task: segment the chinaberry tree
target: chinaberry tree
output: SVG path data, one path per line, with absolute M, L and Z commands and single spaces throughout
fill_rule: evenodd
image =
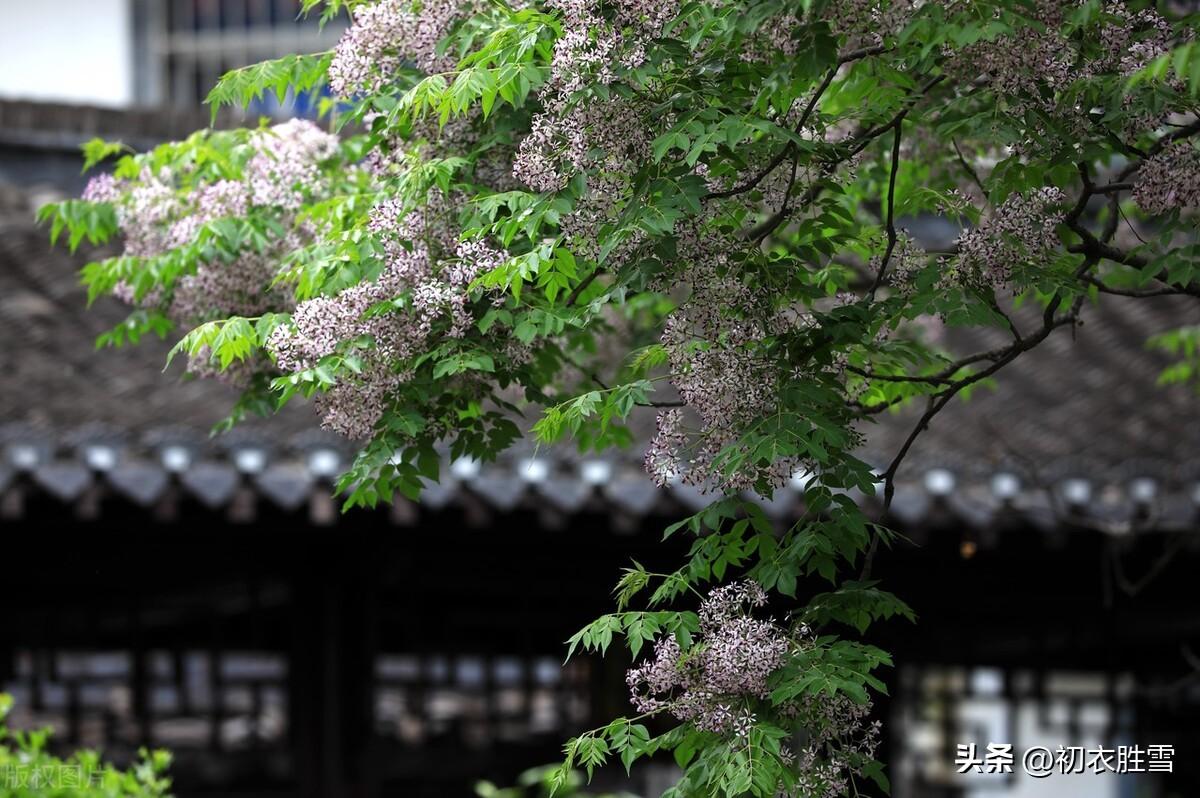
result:
M 1200 296 L 1194 226 L 1200 198 L 1197 19 L 1179 4 L 1080 0 L 305 0 L 306 12 L 348 16 L 350 25 L 333 52 L 287 57 L 227 74 L 211 92 L 212 105 L 245 104 L 265 92 L 325 92 L 321 122 L 295 121 L 248 130 L 204 131 L 140 155 L 100 141 L 86 147 L 89 164 L 116 161 L 80 198 L 45 208 L 44 218 L 73 245 L 119 237 L 124 250 L 83 270 L 91 295 L 116 294 L 134 309 L 106 341 L 117 344 L 178 329 L 189 370 L 241 388 L 228 422 L 310 396 L 324 426 L 359 442 L 359 454 L 339 485 L 351 507 L 419 494 L 423 478 L 437 479 L 441 445 L 455 455 L 489 460 L 524 436 L 599 450 L 632 444 L 631 416 L 658 412 L 643 464 L 659 484 L 681 479 L 711 491 L 711 505 L 667 531 L 695 536 L 687 561 L 668 574 L 633 566 L 619 579 L 615 609 L 571 638 L 571 650 L 605 651 L 616 638 L 645 659 L 627 674 L 634 713 L 567 742 L 564 771 L 672 751 L 684 774 L 671 796 L 833 796 L 886 788 L 868 708 L 888 654 L 858 639 L 873 620 L 911 612 L 871 580 L 872 554 L 891 534 L 848 497 L 880 488 L 885 505 L 904 455 L 941 409 L 1062 329 L 1077 326 L 1103 294 Z M 913 402 L 920 416 L 889 464 L 875 471 L 855 453 L 878 414 Z M 748 494 L 767 495 L 804 473 L 804 517 L 777 530 Z M 952 358 L 929 331 L 942 326 L 1000 328 L 1007 344 Z M 952 245 L 935 251 L 907 231 L 914 219 L 947 218 L 962 231 Z M 1194 327 L 1167 334 L 1161 343 L 1194 358 L 1200 335 Z M 1009 311 L 1016 302 L 1039 305 L 1039 324 L 1017 324 Z M 1186 380 L 1195 364 L 1184 360 L 1170 376 Z

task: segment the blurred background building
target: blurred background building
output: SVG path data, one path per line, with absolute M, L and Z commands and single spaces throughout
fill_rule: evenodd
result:
M 80 190 L 78 145 L 96 135 L 146 148 L 209 123 L 200 102 L 221 71 L 264 58 L 331 47 L 341 28 L 299 19 L 296 0 L 56 0 L 8 4 L 0 58 L 0 513 L 5 609 L 0 635 L 0 687 L 17 695 L 17 726 L 54 725 L 60 747 L 99 746 L 119 760 L 146 743 L 174 750 L 180 796 L 461 796 L 480 777 L 507 784 L 526 767 L 553 761 L 565 736 L 627 711 L 621 656 L 562 664 L 565 637 L 608 607 L 607 592 L 628 558 L 672 568 L 684 551 L 658 543 L 662 527 L 708 500 L 683 484 L 659 491 L 641 473 L 638 452 L 603 459 L 522 449 L 496 464 L 446 460 L 446 479 L 416 503 L 340 516 L 329 486 L 350 454 L 342 442 L 319 432 L 303 406 L 217 439 L 206 436 L 232 398 L 222 386 L 160 374 L 167 344 L 94 353 L 94 337 L 124 319 L 125 309 L 105 299 L 89 311 L 74 273 L 98 251 L 53 251 L 31 219 L 38 203 Z M 1200 794 L 1196 714 L 1200 698 L 1200 600 L 1192 574 L 1200 562 L 1200 410 L 1194 392 L 1154 385 L 1164 360 L 1142 348 L 1147 336 L 1198 318 L 1194 306 L 1171 298 L 1133 302 L 1113 298 L 1090 310 L 1078 335 L 1058 334 L 1002 375 L 999 387 L 941 415 L 905 465 L 889 522 L 911 540 L 879 554 L 874 572 L 918 611 L 920 623 L 888 622 L 872 639 L 897 654 L 891 694 L 875 706 L 888 731 L 884 751 L 898 798 L 1188 798 Z M 959 743 L 1060 746 L 1174 745 L 1174 772 L 1059 776 L 959 776 L 953 763 Z M 869 429 L 868 460 L 884 461 L 913 420 L 900 415 Z M 654 796 L 673 776 L 669 760 L 635 768 L 629 788 Z M 802 474 L 763 507 L 781 525 L 798 516 Z M 301 107 L 257 106 L 250 116 L 310 112 Z M 988 341 L 953 339 L 947 345 L 979 347 Z
M 17 99 L 123 108 L 142 106 L 196 109 L 222 74 L 231 69 L 286 54 L 316 52 L 332 48 L 345 25 L 337 19 L 321 27 L 318 13 L 302 18 L 298 0 L 56 0 L 43 3 L 7 3 L 0 96 Z M 279 112 L 267 99 L 251 112 Z

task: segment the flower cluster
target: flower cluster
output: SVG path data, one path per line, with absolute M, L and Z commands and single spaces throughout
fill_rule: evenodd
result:
M 170 309 L 171 317 L 189 325 L 230 315 L 255 316 L 290 304 L 287 291 L 273 285 L 279 269 L 279 260 L 288 243 L 282 243 L 266 253 L 245 252 L 232 263 L 217 261 L 199 264 L 193 273 L 180 278 L 175 288 Z M 292 246 L 301 242 L 298 237 L 289 237 Z
M 370 336 L 377 349 L 369 351 L 356 380 L 341 382 L 316 399 L 324 426 L 352 438 L 368 438 L 385 408 L 388 395 L 402 379 L 384 353 L 398 348 L 419 335 L 420 321 L 414 327 L 400 328 L 381 315 L 364 318 L 369 309 L 392 298 L 392 274 L 383 279 L 355 286 L 334 297 L 320 297 L 300 303 L 293 313 L 292 323 L 276 328 L 266 345 L 279 369 L 290 372 L 315 367 L 322 358 L 337 352 L 342 341 L 359 336 Z
M 804 695 L 788 708 L 788 712 L 807 733 L 807 738 L 799 751 L 791 756 L 797 783 L 789 795 L 798 798 L 839 798 L 848 794 L 852 787 L 851 776 L 862 776 L 862 764 L 876 756 L 881 734 L 881 722 L 868 720 L 872 709 L 871 702 L 860 704 L 841 694 L 833 696 L 822 694 L 818 696 Z
M 696 424 L 694 436 L 682 432 L 685 412 L 668 411 L 658 418 L 658 431 L 644 458 L 645 469 L 659 485 L 678 479 L 707 488 L 736 489 L 783 485 L 801 464 L 788 456 L 767 463 L 738 450 L 741 432 L 772 409 L 779 393 L 778 365 L 762 353 L 769 338 L 811 325 L 811 317 L 777 312 L 744 282 L 735 266 L 755 248 L 729 230 L 718 231 L 704 211 L 695 224 L 673 231 L 678 262 L 688 264 L 660 287 L 687 297 L 666 321 L 661 340 L 670 361 L 672 383 Z M 590 0 L 551 0 L 550 5 L 560 12 L 564 32 L 557 41 L 548 79 L 537 94 L 541 110 L 533 116 L 529 134 L 520 142 L 513 175 L 527 187 L 540 191 L 560 191 L 575 174 L 587 174 L 587 192 L 559 222 L 564 241 L 577 257 L 599 261 L 604 243 L 606 269 L 616 271 L 632 261 L 649 237 L 642 228 L 613 232 L 633 196 L 630 179 L 650 158 L 650 142 L 672 119 L 654 114 L 644 92 L 588 91 L 592 87 L 613 85 L 645 60 L 648 49 L 678 12 L 677 5 L 623 2 L 603 4 Z M 797 173 L 777 168 L 758 181 L 754 192 L 739 192 L 726 202 L 754 215 L 779 208 L 798 190 L 791 184 L 819 179 L 806 168 Z M 740 44 L 747 59 L 768 61 L 795 46 L 787 19 L 766 26 Z M 891 4 L 872 2 L 867 17 L 897 27 L 904 21 Z M 697 161 L 693 170 L 713 190 L 729 189 L 737 174 L 711 178 L 705 161 Z M 798 101 L 777 113 L 796 127 L 805 102 Z M 747 173 L 766 165 L 772 153 L 748 155 Z M 814 119 L 805 124 L 804 135 L 824 136 Z M 732 469 L 725 466 L 731 454 L 744 464 Z
M 634 69 L 645 60 L 647 43 L 661 34 L 664 26 L 676 13 L 679 5 L 674 2 L 652 3 L 624 0 L 615 4 L 614 18 L 607 18 L 596 0 L 550 0 L 549 5 L 562 13 L 563 33 L 556 42 L 548 79 L 537 94 L 543 110 L 534 116 L 529 135 L 522 140 L 514 166 L 514 177 L 536 191 L 556 191 L 564 187 L 572 174 L 596 165 L 613 177 L 628 171 L 627 166 L 648 156 L 651 139 L 646 121 L 648 110 L 644 101 L 613 95 L 606 100 L 593 95 L 585 102 L 572 102 L 586 86 L 607 86 L 617 79 L 617 68 Z M 591 162 L 595 152 L 602 153 L 600 164 Z
M 1104 56 L 1092 65 L 1092 72 L 1115 68 L 1121 76 L 1128 77 L 1168 50 L 1174 34 L 1169 23 L 1154 7 L 1131 11 L 1125 2 L 1110 2 L 1105 3 L 1103 13 L 1108 22 L 1102 27 L 1100 35 Z
M 803 624 L 791 633 L 769 620 L 757 620 L 752 614 L 767 604 L 766 592 L 754 581 L 741 581 L 711 590 L 699 608 L 699 631 L 689 649 L 685 651 L 671 634 L 657 640 L 652 657 L 627 672 L 626 680 L 634 707 L 641 713 L 666 712 L 700 730 L 734 738 L 747 738 L 762 712 L 769 712 L 770 677 L 786 664 L 788 657 L 813 646 L 812 632 Z M 845 794 L 851 775 L 861 774 L 862 765 L 874 756 L 880 737 L 880 722 L 870 722 L 871 702 L 857 703 L 844 695 L 804 694 L 775 708 L 780 720 L 803 734 L 803 743 L 797 752 L 784 750 L 781 759 L 799 775 L 794 796 L 832 798 Z
M 914 291 L 917 278 L 928 264 L 928 256 L 915 240 L 905 231 L 898 232 L 896 243 L 888 263 L 887 274 L 890 284 L 897 287 L 902 294 L 910 294 Z M 878 274 L 882 266 L 883 253 L 874 255 L 869 261 L 867 270 L 869 274 Z
M 1034 17 L 1041 25 L 1023 27 L 1011 35 L 979 40 L 956 52 L 949 49 L 945 53 L 951 57 L 950 67 L 959 75 L 970 80 L 985 75 L 994 91 L 1011 98 L 1028 99 L 1038 94 L 1038 87 L 1045 86 L 1053 90 L 1061 90 L 1077 78 L 1074 49 L 1060 32 L 1057 22 L 1061 17 L 1061 3 L 1039 2 Z M 1013 46 L 1018 35 L 1022 46 Z
M 659 413 L 656 420 L 656 430 L 645 453 L 643 463 L 644 469 L 658 486 L 663 487 L 681 477 L 681 466 L 680 453 L 687 444 L 687 434 L 682 430 L 683 414 L 679 408 L 670 408 Z
M 993 215 L 974 228 L 963 233 L 958 240 L 958 256 L 953 262 L 950 276 L 958 282 L 989 285 L 997 289 L 1009 285 L 1015 266 L 1035 260 L 1054 249 L 1060 243 L 1056 230 L 1065 215 L 1061 206 L 1066 199 L 1062 191 L 1049 186 L 1024 195 L 1014 195 L 996 208 Z
M 946 69 L 951 75 L 964 82 L 984 80 L 1009 108 L 1012 118 L 1032 122 L 1015 146 L 1022 151 L 1036 148 L 1037 142 L 1055 140 L 1046 131 L 1044 118 L 1048 117 L 1073 128 L 1077 137 L 1086 133 L 1086 119 L 1074 108 L 1065 108 L 1055 98 L 1079 77 L 1077 53 L 1056 25 L 1044 21 L 1058 12 L 1056 8 L 1041 14 L 1043 25 L 1024 27 L 1009 35 L 980 40 L 957 51 L 945 47 Z
M 1163 214 L 1173 209 L 1200 208 L 1200 151 L 1187 142 L 1176 142 L 1142 163 L 1136 174 L 1132 193 L 1135 201 L 1142 210 L 1152 214 Z
M 345 351 L 345 342 L 368 340 L 370 345 L 354 352 L 362 366 L 316 400 L 324 426 L 353 439 L 369 438 L 386 408 L 391 394 L 411 376 L 404 363 L 425 351 L 435 331 L 450 338 L 461 337 L 471 323 L 469 285 L 480 274 L 500 264 L 508 255 L 481 241 L 468 241 L 448 250 L 449 227 L 444 220 L 445 205 L 436 198 L 422 211 L 407 211 L 398 200 L 387 200 L 372 209 L 369 227 L 383 245 L 385 266 L 377 280 L 359 283 L 335 295 L 318 297 L 296 305 L 291 324 L 276 328 L 266 346 L 280 369 L 289 373 L 315 367 L 323 358 Z
M 738 582 L 713 590 L 701 605 L 699 634 L 691 650 L 683 652 L 673 636 L 665 636 L 656 643 L 653 659 L 630 670 L 626 679 L 633 703 L 640 712 L 668 711 L 680 720 L 712 733 L 745 736 L 753 722 L 752 701 L 767 699 L 769 677 L 782 666 L 791 645 L 786 633 L 771 621 L 754 619 L 749 613 L 753 609 L 765 605 L 767 598 L 761 587 L 752 582 Z
M 1173 36 L 1170 24 L 1153 8 L 1132 11 L 1122 2 L 1107 2 L 1097 27 L 1098 53 L 1087 46 L 1086 37 L 1064 35 L 1062 28 L 1067 12 L 1080 4 L 1070 0 L 1037 0 L 1030 12 L 1033 24 L 1019 25 L 1012 32 L 973 43 L 960 49 L 946 48 L 948 73 L 967 82 L 984 79 L 1011 109 L 1014 118 L 1034 120 L 1021 141 L 1013 146 L 1019 151 L 1035 151 L 1043 142 L 1059 139 L 1047 127 L 1043 117 L 1052 119 L 1077 138 L 1087 138 L 1091 127 L 1087 109 L 1074 101 L 1062 102 L 1065 91 L 1078 81 L 1112 73 L 1126 78 L 1169 49 Z M 1161 121 L 1157 115 L 1137 115 L 1122 125 L 1131 134 L 1137 134 Z M 1132 95 L 1122 97 L 1123 108 L 1133 106 Z
M 307 120 L 294 120 L 251 133 L 246 142 L 241 174 L 209 181 L 183 171 L 143 169 L 134 180 L 102 174 L 90 180 L 82 198 L 114 205 L 126 255 L 147 261 L 193 243 L 204 226 L 222 219 L 242 219 L 256 212 L 273 218 L 283 233 L 269 233 L 264 246 L 245 246 L 233 254 L 199 261 L 170 281 L 162 282 L 140 297 L 126 281 L 115 286 L 114 294 L 129 303 L 159 309 L 176 322 L 190 326 L 231 315 L 254 316 L 267 311 L 287 309 L 292 304 L 288 292 L 275 285 L 285 255 L 311 243 L 318 233 L 311 223 L 296 223 L 296 213 L 304 202 L 323 196 L 330 189 L 321 164 L 338 154 L 338 139 Z M 244 384 L 253 369 L 243 368 L 220 372 L 203 352 L 192 358 L 188 369 L 199 376 L 215 375 L 228 382 Z
M 136 181 L 116 180 L 106 175 L 94 177 L 84 192 L 84 198 L 113 203 L 116 208 L 118 223 L 123 237 L 125 254 L 134 257 L 152 257 L 167 251 L 178 238 L 182 228 L 172 222 L 180 212 L 182 205 L 173 186 L 173 176 L 166 168 L 156 173 L 144 168 Z
M 453 56 L 437 54 L 437 44 L 457 21 L 473 13 L 474 4 L 457 0 L 383 0 L 377 3 L 358 6 L 355 10 L 353 23 L 346 31 L 336 46 L 329 70 L 330 87 L 337 96 L 348 97 L 375 92 L 391 80 L 403 66 L 413 66 L 427 72 L 447 71 L 454 66 Z
M 265 130 L 256 131 L 250 141 L 255 153 L 246 166 L 246 180 L 249 186 L 251 203 L 257 206 L 275 206 L 292 211 L 298 209 L 306 197 L 320 193 L 323 185 L 319 164 L 335 155 L 338 149 L 338 139 L 308 120 L 294 119 Z
M 82 195 L 85 200 L 114 204 L 124 242 L 125 254 L 137 257 L 153 257 L 190 243 L 202 226 L 217 219 L 243 217 L 251 207 L 266 208 L 285 214 L 281 220 L 290 223 L 291 215 L 306 199 L 320 193 L 325 187 L 318 164 L 336 154 L 339 140 L 308 120 L 294 120 L 252 133 L 249 143 L 250 156 L 239 178 L 194 183 L 186 188 L 184 177 L 164 168 L 155 173 L 145 168 L 136 180 L 118 179 L 104 173 L 92 179 Z
M 901 30 L 915 10 L 922 4 L 916 0 L 845 0 L 829 5 L 825 13 L 834 32 L 846 37 L 849 46 L 856 47 L 882 43 L 886 37 Z
M 661 342 L 667 354 L 672 384 L 698 424 L 694 435 L 682 434 L 682 413 L 668 411 L 660 415 L 658 429 L 644 460 L 646 471 L 661 485 L 677 478 L 706 489 L 754 489 L 762 480 L 775 487 L 783 485 L 801 464 L 793 458 L 781 458 L 765 464 L 748 457 L 740 467 L 732 470 L 723 465 L 726 457 L 740 446 L 738 437 L 756 419 L 770 414 L 778 401 L 780 381 L 777 365 L 763 351 L 770 336 L 794 333 L 813 324 L 811 315 L 782 312 L 765 303 L 761 294 L 751 290 L 732 266 L 744 245 L 716 232 L 690 227 L 680 231 L 676 241 L 678 258 L 688 266 L 668 289 L 674 292 L 686 292 L 686 297 L 665 320 Z
M 112 203 L 117 201 L 121 196 L 124 187 L 123 182 L 118 180 L 111 173 L 100 173 L 91 178 L 82 193 L 81 199 L 90 202 L 99 202 Z

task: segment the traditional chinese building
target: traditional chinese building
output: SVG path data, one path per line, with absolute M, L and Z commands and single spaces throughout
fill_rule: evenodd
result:
M 467 796 L 476 777 L 506 783 L 525 767 L 554 761 L 565 736 L 626 710 L 621 658 L 562 662 L 564 639 L 608 606 L 609 589 L 629 559 L 672 568 L 688 543 L 660 544 L 661 528 L 709 500 L 687 485 L 658 490 L 640 470 L 640 452 L 601 458 L 525 449 L 492 464 L 452 461 L 419 502 L 341 515 L 330 484 L 351 454 L 342 441 L 314 430 L 315 416 L 302 407 L 213 439 L 207 435 L 233 398 L 223 386 L 161 374 L 167 343 L 93 352 L 94 337 L 124 319 L 125 308 L 102 298 L 89 311 L 75 273 L 89 255 L 52 250 L 32 219 L 36 203 L 80 188 L 74 147 L 94 134 L 146 143 L 204 124 L 185 112 L 176 116 L 4 102 L 0 107 L 0 500 L 6 606 L 0 641 L 0 688 L 16 694 L 15 725 L 53 724 L 62 747 L 101 746 L 118 760 L 145 743 L 173 750 L 178 795 Z M 1142 346 L 1148 336 L 1200 318 L 1193 302 L 1108 298 L 1086 312 L 1082 328 L 1057 334 L 1000 375 L 996 385 L 940 415 L 906 460 L 887 522 L 910 539 L 878 554 L 873 574 L 916 609 L 920 623 L 887 622 L 872 637 L 895 654 L 892 697 L 876 704 L 888 732 L 886 752 L 898 798 L 1036 796 L 1200 795 L 1196 715 L 1200 702 L 1200 599 L 1192 576 L 1200 561 L 1200 403 L 1193 389 L 1155 385 L 1166 359 Z M 1033 746 L 1174 745 L 1175 772 L 1031 779 L 1014 774 L 962 778 L 954 772 L 958 744 Z M 869 428 L 865 458 L 884 466 L 915 420 L 903 413 Z M 799 516 L 802 474 L 763 507 L 781 525 Z M 634 771 L 634 787 L 648 793 L 671 776 L 669 763 Z M 987 345 L 954 338 L 948 346 Z

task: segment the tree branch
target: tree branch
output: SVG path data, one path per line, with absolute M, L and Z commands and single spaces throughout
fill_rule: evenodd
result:
M 1100 240 L 1077 221 L 1068 219 L 1068 227 L 1082 239 L 1081 243 L 1069 246 L 1068 251 L 1074 253 L 1081 253 L 1091 258 L 1108 260 L 1138 269 L 1143 269 L 1151 263 L 1147 258 L 1131 253 Z M 1178 294 L 1200 297 L 1200 285 L 1196 284 L 1181 285 L 1177 286 L 1172 284 L 1165 269 L 1155 274 L 1154 278 Z
M 864 378 L 889 382 L 921 383 L 935 385 L 953 385 L 955 381 L 935 375 L 924 376 L 920 375 L 891 375 L 879 374 L 862 368 L 846 365 L 846 370 Z
M 916 100 L 924 96 L 927 91 L 945 79 L 939 76 L 930 81 L 920 90 L 909 97 L 912 102 L 889 121 L 881 124 L 851 139 L 853 146 L 848 150 L 825 162 L 822 170 L 824 174 L 829 174 L 841 164 L 855 156 L 882 134 L 900 125 L 903 119 L 911 109 Z M 789 215 L 790 207 L 778 211 L 758 225 L 746 232 L 746 237 L 753 241 L 761 241 L 781 224 Z M 822 186 L 815 184 L 804 193 L 802 201 L 798 203 L 799 207 L 807 207 L 822 192 Z
M 894 210 L 895 188 L 900 159 L 900 150 L 902 138 L 903 117 L 907 113 L 907 109 L 897 116 L 893 129 L 894 133 L 892 151 L 892 160 L 888 187 L 886 216 L 887 246 L 884 254 L 881 260 L 879 270 L 869 291 L 869 300 L 874 301 L 877 290 L 882 283 L 890 260 L 894 251 L 898 238 L 894 221 Z
M 820 99 L 836 77 L 837 73 L 844 64 L 872 55 L 884 52 L 887 48 L 881 45 L 853 50 L 839 57 L 836 64 L 828 70 L 825 77 L 805 107 L 793 131 L 798 134 L 803 130 Z M 775 170 L 795 149 L 795 143 L 790 141 L 778 152 L 758 174 L 746 183 L 724 191 L 712 192 L 704 196 L 703 200 L 727 198 L 753 189 Z
M 931 396 L 926 410 L 911 431 L 883 475 L 884 489 L 884 509 L 889 508 L 894 494 L 894 480 L 899 467 L 915 442 L 936 415 L 963 389 L 991 376 L 1025 352 L 1037 346 L 1059 327 L 1075 323 L 1078 318 L 1078 311 L 1082 304 L 1082 296 L 1077 300 L 1069 312 L 1060 318 L 1055 316 L 1062 302 L 1061 294 L 1056 294 L 1044 311 L 1042 328 L 1035 333 L 1004 348 L 1003 353 L 988 367 L 953 383 L 944 390 Z M 1075 275 L 1081 279 L 1096 263 L 1096 259 L 1085 258 Z
M 968 163 L 962 153 L 956 140 L 952 139 L 952 144 L 958 160 L 963 169 L 981 192 L 986 201 L 988 193 L 976 169 Z
M 1102 293 L 1126 297 L 1139 298 L 1147 298 L 1167 296 L 1192 295 L 1186 290 L 1170 286 L 1157 289 L 1127 289 L 1111 286 L 1099 279 L 1088 275 L 1085 279 L 1087 283 L 1094 286 Z
M 1159 138 L 1146 152 L 1142 157 L 1130 163 L 1119 173 L 1118 181 L 1125 181 L 1140 168 L 1145 161 L 1161 152 L 1172 143 L 1200 132 L 1200 117 L 1192 122 L 1177 129 Z
M 571 292 L 566 301 L 566 306 L 569 307 L 575 304 L 579 297 L 586 289 L 601 273 L 601 269 L 597 268 L 581 281 Z

